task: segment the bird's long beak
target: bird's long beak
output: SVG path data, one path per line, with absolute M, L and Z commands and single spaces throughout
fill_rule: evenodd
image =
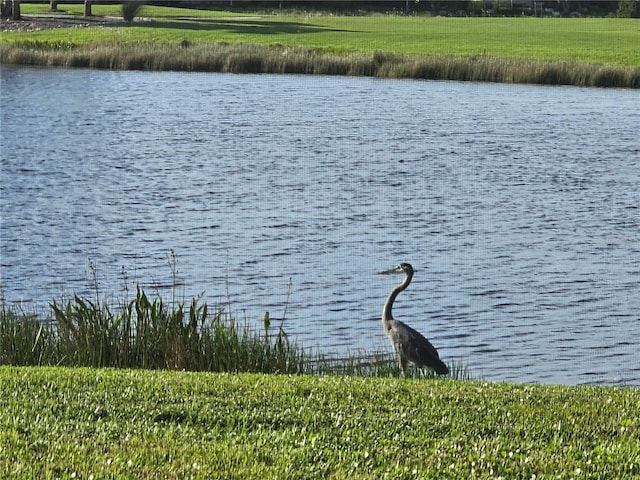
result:
M 394 274 L 399 273 L 397 266 L 388 270 L 377 272 L 379 274 L 386 275 L 390 274 Z

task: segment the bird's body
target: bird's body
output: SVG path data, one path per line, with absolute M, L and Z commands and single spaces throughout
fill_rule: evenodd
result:
M 398 294 L 407 288 L 410 283 L 414 273 L 412 266 L 407 263 L 403 263 L 394 268 L 380 273 L 382 274 L 405 273 L 406 277 L 402 283 L 393 288 L 383 307 L 382 321 L 384 329 L 398 355 L 402 371 L 406 377 L 406 362 L 410 362 L 420 368 L 427 367 L 442 375 L 448 374 L 449 370 L 446 364 L 440 360 L 438 352 L 428 340 L 417 331 L 406 324 L 393 318 L 392 311 L 393 304 Z

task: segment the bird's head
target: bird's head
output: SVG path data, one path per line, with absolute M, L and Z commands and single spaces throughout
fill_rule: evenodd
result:
M 377 273 L 385 275 L 390 274 L 401 274 L 403 273 L 409 275 L 413 275 L 414 271 L 413 267 L 408 263 L 401 263 L 398 265 L 388 270 L 387 270 L 379 272 Z

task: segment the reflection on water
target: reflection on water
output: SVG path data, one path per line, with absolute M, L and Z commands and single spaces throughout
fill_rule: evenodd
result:
M 136 283 L 169 294 L 173 282 L 171 251 L 176 253 L 177 296 L 186 300 L 201 293 L 210 304 L 230 305 L 235 315 L 259 327 L 265 309 L 276 319 L 286 313 L 285 330 L 302 345 L 340 353 L 390 349 L 379 322 L 382 304 L 395 279 L 374 273 L 406 260 L 418 270 L 410 288 L 399 296 L 394 313 L 430 338 L 446 361 L 460 360 L 485 379 L 554 383 L 616 383 L 640 385 L 640 360 L 637 353 L 640 334 L 640 148 L 637 141 L 637 93 L 630 91 L 320 77 L 120 72 L 2 67 L 1 285 L 5 300 L 46 308 L 47 301 L 73 292 L 92 295 L 94 263 L 101 291 L 116 299 Z

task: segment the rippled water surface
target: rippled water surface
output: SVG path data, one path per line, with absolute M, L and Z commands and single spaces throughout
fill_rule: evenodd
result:
M 380 326 L 381 307 L 396 278 L 374 274 L 405 260 L 418 270 L 409 289 L 399 296 L 394 313 L 430 338 L 444 359 L 467 363 L 472 374 L 491 380 L 555 383 L 640 384 L 640 146 L 637 135 L 640 102 L 636 91 L 319 77 L 120 72 L 2 67 L 1 272 L 2 292 L 7 303 L 21 302 L 44 311 L 49 300 L 74 293 L 92 296 L 95 274 L 102 295 L 117 299 L 137 283 L 168 295 L 174 282 L 179 299 L 202 294 L 210 304 L 230 304 L 234 314 L 259 328 L 266 309 L 276 320 L 286 314 L 285 330 L 302 345 L 340 354 L 391 349 Z

